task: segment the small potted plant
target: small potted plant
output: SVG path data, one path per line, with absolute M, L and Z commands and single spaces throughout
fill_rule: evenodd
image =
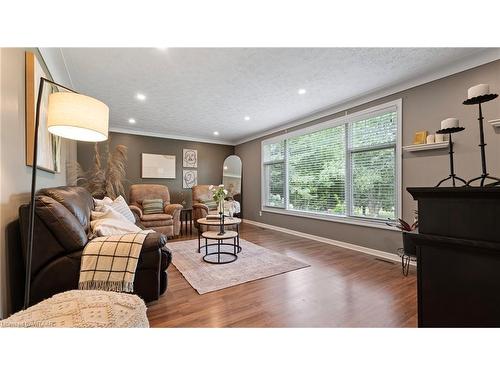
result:
M 407 235 L 409 233 L 415 231 L 418 227 L 418 213 L 416 210 L 415 213 L 414 221 L 411 225 L 404 220 L 399 218 L 394 222 L 387 222 L 387 225 L 398 228 L 402 231 L 403 242 L 403 246 L 404 254 L 411 256 L 416 256 L 416 246 L 411 236 Z

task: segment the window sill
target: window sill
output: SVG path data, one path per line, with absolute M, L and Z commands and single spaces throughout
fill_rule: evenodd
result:
M 399 228 L 388 226 L 384 220 L 375 220 L 356 218 L 336 216 L 330 215 L 318 214 L 309 212 L 288 210 L 276 208 L 269 207 L 265 206 L 266 207 L 261 207 L 261 211 L 266 212 L 286 215 L 306 218 L 319 220 L 328 221 L 361 226 L 369 227 L 386 230 L 400 232 Z

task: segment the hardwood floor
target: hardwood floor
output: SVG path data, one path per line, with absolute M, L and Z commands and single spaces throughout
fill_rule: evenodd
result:
M 361 253 L 243 223 L 241 227 L 241 237 L 262 246 L 288 255 L 311 265 L 306 268 L 243 284 L 222 290 L 201 295 L 194 290 L 172 264 L 169 268 L 169 285 L 166 293 L 156 302 L 148 306 L 148 317 L 152 327 L 416 327 L 417 321 L 416 286 L 415 268 L 411 269 L 408 277 L 402 276 L 400 263 L 392 264 Z M 186 240 L 190 237 L 184 237 L 179 240 Z

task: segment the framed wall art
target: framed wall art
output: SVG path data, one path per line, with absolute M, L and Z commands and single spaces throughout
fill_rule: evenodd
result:
M 197 150 L 191 149 L 183 149 L 183 167 L 186 168 L 197 168 L 198 161 L 197 154 Z
M 195 170 L 188 170 L 184 169 L 183 172 L 183 188 L 185 189 L 189 189 L 196 185 L 197 185 L 197 171 Z
M 36 106 L 38 91 L 41 77 L 49 78 L 45 73 L 36 55 L 31 52 L 26 52 L 25 57 L 25 81 L 26 87 L 25 94 L 26 122 L 25 126 L 26 142 L 25 150 L 26 154 L 26 165 L 33 166 L 33 155 Z M 51 93 L 57 91 L 56 87 L 50 86 L 44 93 L 41 101 L 37 159 L 37 168 L 53 173 L 59 173 L 61 170 L 61 138 L 48 132 L 46 123 L 47 121 L 47 114 L 48 98 Z
M 176 159 L 175 155 L 166 155 L 154 154 L 142 153 L 142 178 L 176 179 Z

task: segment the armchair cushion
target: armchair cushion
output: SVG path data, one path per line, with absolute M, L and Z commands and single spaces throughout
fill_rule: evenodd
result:
M 144 215 L 155 214 L 160 214 L 164 212 L 163 203 L 164 205 L 162 198 L 157 198 L 159 199 L 144 199 L 142 203 L 143 211 Z
M 161 221 L 168 220 L 172 220 L 173 218 L 173 216 L 169 214 L 161 213 L 157 213 L 153 214 L 144 214 L 141 220 L 144 222 L 151 221 L 156 221 L 163 220 Z

